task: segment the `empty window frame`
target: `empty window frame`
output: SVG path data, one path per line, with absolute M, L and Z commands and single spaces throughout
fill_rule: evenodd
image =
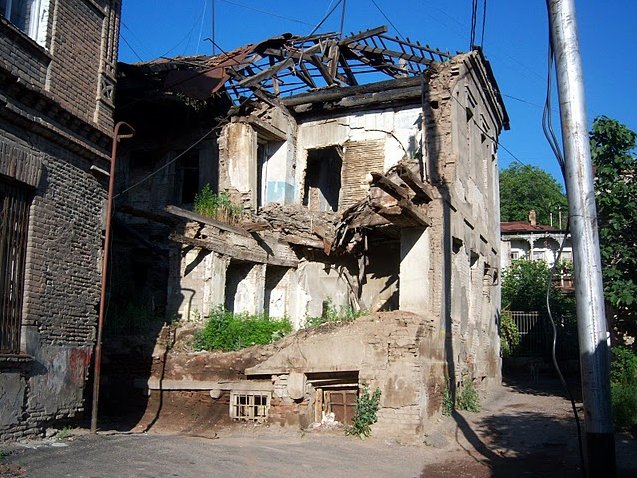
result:
M 30 191 L 17 183 L 0 180 L 0 353 L 7 354 L 15 354 L 20 352 L 20 338 L 27 239 Z
M 271 397 L 269 393 L 264 393 L 260 392 L 256 393 L 252 392 L 243 393 L 237 392 L 231 392 L 230 409 L 230 417 L 233 419 L 251 421 L 263 421 L 267 420 L 270 406 L 270 401 Z
M 176 168 L 177 178 L 178 200 L 183 204 L 193 204 L 196 195 L 200 189 L 200 174 L 199 153 L 199 149 L 192 149 L 178 159 Z
M 341 187 L 341 179 L 342 159 L 339 148 L 335 147 L 329 147 L 327 148 L 308 150 L 304 189 L 303 204 L 313 211 L 337 211 L 339 207 L 339 202 Z

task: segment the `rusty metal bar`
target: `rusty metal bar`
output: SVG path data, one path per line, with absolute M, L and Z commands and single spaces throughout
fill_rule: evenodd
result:
M 91 433 L 95 434 L 97 430 L 98 407 L 100 386 L 101 360 L 103 328 L 106 308 L 107 279 L 110 247 L 112 210 L 115 182 L 117 147 L 120 140 L 130 138 L 134 135 L 135 131 L 130 125 L 120 120 L 115 126 L 113 134 L 110 172 L 109 181 L 109 186 L 107 200 L 105 232 L 103 260 L 102 265 L 101 292 L 96 344 L 95 349 L 93 384 L 92 411 L 91 422 Z M 126 126 L 131 132 L 127 134 L 120 134 L 119 131 L 122 126 Z

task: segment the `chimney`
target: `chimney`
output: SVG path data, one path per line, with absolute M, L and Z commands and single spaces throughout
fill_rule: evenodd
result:
M 535 226 L 537 225 L 536 212 L 535 210 L 530 210 L 529 215 L 529 222 L 531 226 Z

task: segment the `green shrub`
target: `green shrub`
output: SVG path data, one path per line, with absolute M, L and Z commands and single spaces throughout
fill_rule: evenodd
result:
M 365 385 L 357 400 L 355 413 L 352 426 L 346 428 L 345 433 L 348 435 L 355 435 L 362 439 L 370 436 L 371 432 L 371 425 L 377 422 L 377 413 L 379 409 L 379 403 L 381 395 L 381 391 L 378 387 L 371 395 L 367 386 Z
M 453 400 L 451 392 L 448 386 L 443 392 L 442 407 L 442 414 L 446 416 L 451 416 L 453 412 L 454 408 Z
M 637 354 L 627 347 L 620 346 L 616 346 L 611 349 L 612 354 L 611 371 L 611 393 L 615 425 L 619 428 L 629 428 L 637 426 Z
M 463 383 L 457 395 L 457 403 L 456 405 L 457 409 L 462 410 L 478 413 L 480 410 L 480 406 L 479 395 L 477 390 L 471 380 L 464 382 Z
M 305 321 L 305 328 L 314 328 L 326 323 L 349 322 L 353 321 L 368 313 L 364 310 L 355 311 L 352 307 L 345 306 L 341 306 L 337 309 L 329 299 L 323 302 L 323 310 L 321 316 L 313 317 L 307 317 Z
M 520 334 L 517 326 L 510 314 L 503 312 L 501 316 L 499 330 L 501 346 L 501 353 L 503 358 L 509 358 L 515 351 L 520 343 Z
M 611 366 L 611 382 L 620 383 L 624 382 L 627 383 L 634 382 L 637 378 L 637 355 L 630 348 L 623 346 L 614 346 L 611 350 L 612 357 Z
M 193 211 L 204 216 L 228 223 L 236 223 L 241 217 L 243 213 L 243 207 L 232 202 L 228 194 L 224 192 L 216 194 L 208 183 L 206 184 L 200 192 L 195 195 L 193 206 Z
M 196 350 L 219 350 L 228 351 L 237 350 L 254 345 L 271 343 L 292 331 L 291 323 L 286 319 L 273 319 L 264 314 L 250 315 L 246 313 L 240 314 L 235 314 L 220 306 L 212 310 L 208 316 L 205 327 L 195 334 L 193 345 Z
M 451 416 L 454 410 L 462 410 L 476 413 L 480 411 L 480 401 L 478 392 L 471 380 L 464 381 L 456 391 L 456 396 L 455 405 L 454 405 L 451 391 L 449 387 L 445 388 L 442 399 L 442 414 L 446 416 Z
M 617 428 L 631 428 L 637 426 L 637 382 L 626 382 L 624 383 L 611 383 L 611 393 L 614 417 L 614 421 Z

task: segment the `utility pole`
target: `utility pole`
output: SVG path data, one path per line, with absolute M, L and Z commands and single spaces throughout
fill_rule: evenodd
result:
M 566 182 L 569 205 L 570 227 L 572 236 L 574 255 L 575 289 L 577 310 L 579 347 L 586 436 L 587 475 L 591 477 L 604 476 L 613 478 L 616 474 L 614 434 L 612 420 L 609 374 L 610 350 L 605 313 L 592 167 L 584 95 L 583 79 L 576 23 L 575 0 L 548 0 L 552 44 L 555 55 L 565 161 Z

